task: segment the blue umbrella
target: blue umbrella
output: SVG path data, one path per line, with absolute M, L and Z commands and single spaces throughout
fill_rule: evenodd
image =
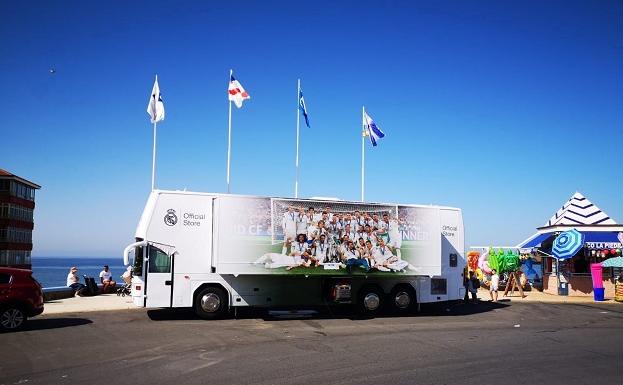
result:
M 602 267 L 612 267 L 623 268 L 623 257 L 615 257 L 607 259 L 601 263 Z
M 584 243 L 584 235 L 575 229 L 572 229 L 561 233 L 555 240 L 552 248 L 552 252 L 555 257 L 560 260 L 563 260 L 571 258 L 581 249 Z

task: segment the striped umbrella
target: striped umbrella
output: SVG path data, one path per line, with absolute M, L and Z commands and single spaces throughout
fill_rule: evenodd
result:
M 572 229 L 567 231 L 563 232 L 555 239 L 552 249 L 552 253 L 557 259 L 562 260 L 568 259 L 573 257 L 582 247 L 584 243 L 584 235 L 575 229 Z
M 614 267 L 623 268 L 623 257 L 615 257 L 607 259 L 601 263 L 602 267 Z

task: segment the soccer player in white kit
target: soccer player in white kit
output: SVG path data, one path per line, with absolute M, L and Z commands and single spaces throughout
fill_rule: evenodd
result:
M 297 231 L 297 221 L 299 214 L 295 212 L 295 207 L 289 206 L 287 210 L 283 215 L 282 226 L 284 234 L 284 241 L 291 240 L 289 241 L 294 241 L 296 237 Z
M 298 216 L 296 219 L 296 234 L 307 234 L 307 228 L 309 221 L 309 220 L 303 208 L 299 208 L 299 211 Z

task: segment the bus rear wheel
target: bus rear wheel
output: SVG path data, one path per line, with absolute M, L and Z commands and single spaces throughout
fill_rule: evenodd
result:
M 400 313 L 407 313 L 411 311 L 414 307 L 417 302 L 416 294 L 412 287 L 405 285 L 397 285 L 391 292 L 389 297 L 389 301 L 391 304 L 394 311 Z
M 378 314 L 381 310 L 383 306 L 384 302 L 384 296 L 382 291 L 378 288 L 374 286 L 365 286 L 358 292 L 358 305 L 360 313 L 366 316 L 374 316 Z
M 228 300 L 226 292 L 222 289 L 217 287 L 206 287 L 199 292 L 195 298 L 194 311 L 197 316 L 203 319 L 217 319 L 222 318 L 227 314 L 228 308 Z

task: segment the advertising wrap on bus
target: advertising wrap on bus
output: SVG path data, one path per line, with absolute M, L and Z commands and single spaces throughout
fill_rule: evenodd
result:
M 365 203 L 315 201 L 271 198 L 237 197 L 217 198 L 214 211 L 219 213 L 215 232 L 217 249 L 214 255 L 217 272 L 221 274 L 244 274 L 333 275 L 361 274 L 372 275 L 441 275 L 441 230 L 439 210 L 434 207 L 389 205 Z

